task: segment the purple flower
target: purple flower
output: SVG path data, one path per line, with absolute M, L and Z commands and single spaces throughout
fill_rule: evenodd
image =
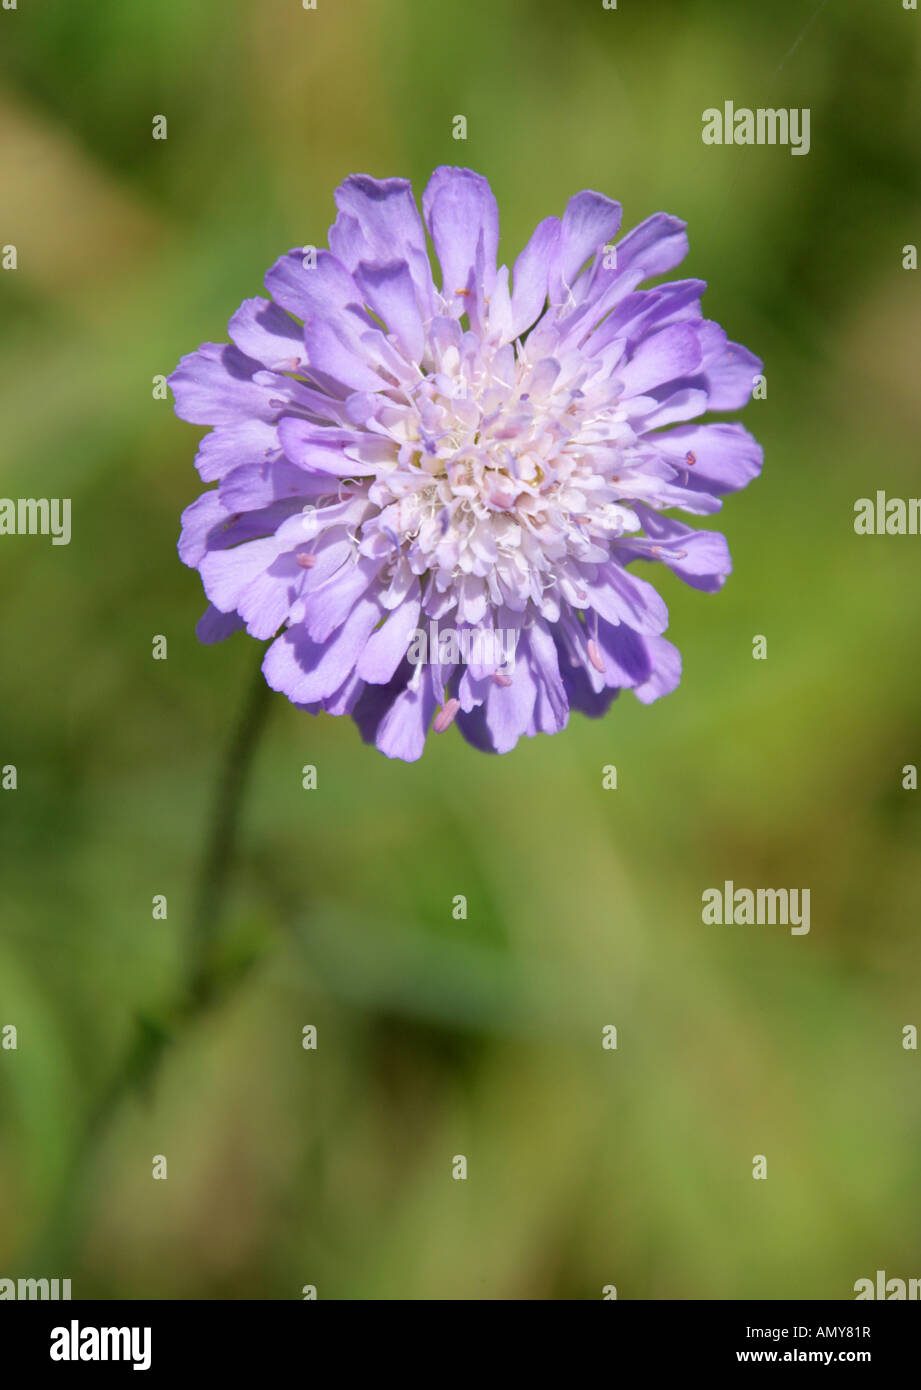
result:
M 477 748 L 506 753 L 521 736 L 561 731 L 572 707 L 600 716 L 623 687 L 646 703 L 674 689 L 680 678 L 680 653 L 664 637 L 668 610 L 655 588 L 626 568 L 635 560 L 661 562 L 698 590 L 717 591 L 732 568 L 725 538 L 662 515 L 672 508 L 703 516 L 720 510 L 720 495 L 745 486 L 761 467 L 761 449 L 739 423 L 690 423 L 707 412 L 744 407 L 762 364 L 701 314 L 699 279 L 636 287 L 677 267 L 688 249 L 684 222 L 661 212 L 616 241 L 621 207 L 600 193 L 584 191 L 571 198 L 562 217 L 542 220 L 510 271 L 497 265 L 498 207 L 487 180 L 470 170 L 440 167 L 432 175 L 419 213 L 408 180 L 352 176 L 338 189 L 328 251 L 294 250 L 277 261 L 264 280 L 271 299 L 247 299 L 229 323 L 230 344 L 207 344 L 182 360 L 170 379 L 180 417 L 213 428 L 201 441 L 196 466 L 209 489 L 183 515 L 180 558 L 199 570 L 210 605 L 197 627 L 201 641 L 218 641 L 242 625 L 257 639 L 275 638 L 263 659 L 266 681 L 301 708 L 353 716 L 363 736 L 390 757 L 419 758 L 430 726 L 440 733 L 453 722 Z M 433 283 L 425 228 L 441 266 L 441 287 Z

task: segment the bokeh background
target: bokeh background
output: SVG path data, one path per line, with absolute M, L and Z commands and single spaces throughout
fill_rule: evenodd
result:
M 896 3 L 700 0 L 634 4 L 324 0 L 307 12 L 297 0 L 23 1 L 0 14 L 0 243 L 18 246 L 19 269 L 0 273 L 0 494 L 73 498 L 73 543 L 0 538 L 0 763 L 18 766 L 19 789 L 0 793 L 0 1023 L 18 1026 L 18 1051 L 0 1051 L 0 1276 L 70 1276 L 78 1297 L 298 1298 L 308 1282 L 324 1297 L 388 1299 L 598 1298 L 607 1283 L 623 1298 L 849 1298 L 862 1275 L 921 1276 L 919 1054 L 902 1048 L 902 1028 L 921 1023 L 919 794 L 902 788 L 902 766 L 920 762 L 918 538 L 855 536 L 852 505 L 864 494 L 919 494 L 919 273 L 902 269 L 902 246 L 920 241 L 921 17 Z M 662 581 L 686 672 L 678 693 L 647 709 L 625 695 L 608 715 L 491 760 L 449 733 L 407 767 L 363 746 L 351 722 L 299 714 L 277 695 L 253 765 L 204 1007 L 185 1007 L 196 886 L 220 765 L 261 649 L 243 634 L 214 649 L 196 644 L 201 582 L 176 559 L 179 511 L 197 496 L 196 432 L 152 394 L 152 379 L 204 340 L 214 340 L 281 250 L 326 239 L 336 183 L 351 172 L 410 175 L 418 188 L 445 161 L 485 172 L 498 195 L 509 264 L 537 221 L 585 186 L 620 198 L 628 227 L 661 207 L 689 220 L 692 252 L 681 272 L 709 280 L 704 310 L 765 359 L 769 393 L 744 418 L 766 447 L 764 476 L 724 509 L 736 572 L 716 597 Z M 701 925 L 701 891 L 729 877 L 738 885 L 811 888 L 812 931 Z M 812 108 L 812 151 L 703 146 L 700 113 L 724 103 Z M 469 1180 L 451 1180 L 453 1155 L 467 1155 Z M 318 1051 L 301 1049 L 304 1024 L 319 1028 Z M 768 1181 L 752 1181 L 753 1155 L 768 1157 Z M 168 660 L 151 660 L 153 635 L 168 637 Z M 168 1181 L 152 1180 L 153 1155 L 167 1155 Z M 601 1049 L 603 1025 L 617 1025 L 618 1050 Z M 618 790 L 602 790 L 603 765 L 617 765 Z M 301 789 L 306 763 L 318 766 L 318 790 Z M 468 118 L 467 142 L 450 137 L 455 114 Z M 768 660 L 752 660 L 754 635 L 767 636 Z M 152 896 L 163 893 L 169 918 L 152 920 Z M 453 920 L 452 897 L 464 893 L 470 916 Z M 151 139 L 157 114 L 168 117 L 168 140 Z

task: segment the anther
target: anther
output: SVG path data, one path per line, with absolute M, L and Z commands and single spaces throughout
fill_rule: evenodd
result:
M 450 698 L 435 716 L 433 723 L 433 729 L 435 733 L 441 733 L 447 730 L 453 722 L 461 704 L 457 698 Z
M 597 644 L 593 639 L 589 639 L 587 646 L 587 651 L 589 659 L 592 665 L 599 673 L 604 674 L 606 669 L 603 657 Z

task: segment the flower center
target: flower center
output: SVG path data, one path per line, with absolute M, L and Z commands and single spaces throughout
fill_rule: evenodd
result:
M 611 429 L 611 399 L 604 399 L 604 429 L 598 439 L 599 407 L 585 390 L 585 368 L 567 378 L 560 363 L 550 358 L 534 363 L 510 345 L 495 350 L 464 333 L 462 341 L 426 361 L 427 374 L 408 390 L 385 392 L 387 403 L 378 417 L 394 442 L 393 465 L 383 465 L 367 494 L 378 510 L 362 524 L 360 550 L 373 554 L 389 547 L 394 564 L 402 557 L 416 576 L 432 576 L 435 590 L 444 594 L 461 585 L 476 614 L 483 605 L 507 604 L 520 612 L 531 601 L 540 605 L 548 591 L 575 580 L 577 566 L 607 561 L 611 539 L 625 531 L 640 529 L 635 513 L 618 503 L 622 493 L 617 481 L 623 453 Z

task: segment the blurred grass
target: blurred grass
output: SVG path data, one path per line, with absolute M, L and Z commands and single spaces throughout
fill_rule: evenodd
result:
M 918 1020 L 918 810 L 900 769 L 919 758 L 917 541 L 853 536 L 855 497 L 917 494 L 919 294 L 900 247 L 919 238 L 919 18 L 894 6 L 689 3 L 619 8 L 479 1 L 447 11 L 412 0 L 301 8 L 291 0 L 153 7 L 136 0 L 99 0 L 91 12 L 53 0 L 2 14 L 0 242 L 19 246 L 19 270 L 0 275 L 0 492 L 73 497 L 73 544 L 5 537 L 0 546 L 0 762 L 19 766 L 19 790 L 1 794 L 0 1022 L 19 1026 L 19 1050 L 0 1053 L 0 1272 L 69 1275 L 79 1296 L 296 1297 L 308 1281 L 325 1297 L 595 1297 L 612 1281 L 622 1297 L 852 1297 L 854 1280 L 877 1269 L 917 1275 L 918 1054 L 901 1050 L 901 1027 Z M 179 512 L 197 493 L 193 432 L 151 395 L 151 380 L 202 340 L 224 338 L 227 318 L 284 247 L 325 240 L 335 183 L 354 170 L 425 178 L 441 162 L 470 163 L 494 182 L 510 262 L 536 222 L 584 186 L 621 198 L 627 226 L 663 207 L 690 221 L 688 273 L 710 280 L 705 311 L 765 358 L 769 395 L 744 417 L 766 447 L 765 476 L 725 508 L 736 573 L 718 597 L 663 584 L 686 671 L 678 693 L 647 710 L 624 696 L 607 717 L 488 760 L 448 734 L 408 768 L 364 748 L 350 722 L 304 717 L 276 698 L 245 813 L 226 951 L 256 964 L 212 1012 L 174 1037 L 152 1096 L 126 1105 L 95 1157 L 67 1270 L 24 1268 L 52 1208 L 81 1124 L 144 1017 L 160 1018 L 180 987 L 197 862 L 216 769 L 256 652 L 248 638 L 205 650 L 194 639 L 200 582 L 174 558 Z M 812 933 L 701 927 L 700 892 L 723 882 L 812 888 Z M 812 107 L 812 152 L 703 147 L 699 114 L 730 97 L 738 104 Z M 169 1181 L 151 1182 L 153 1154 L 169 1156 Z M 453 1154 L 469 1157 L 468 1183 L 450 1180 Z M 153 894 L 168 894 L 169 920 L 151 921 Z M 318 765 L 319 790 L 301 790 L 302 764 Z M 753 1154 L 768 1155 L 768 1182 L 750 1179 Z M 306 1022 L 320 1029 L 316 1054 L 299 1047 Z M 169 660 L 150 660 L 155 633 L 169 636 Z M 618 1052 L 599 1047 L 605 1023 L 618 1025 Z M 751 660 L 753 634 L 768 635 L 768 661 Z M 467 143 L 449 137 L 456 113 L 468 115 Z M 601 790 L 601 767 L 614 762 L 619 790 Z M 468 921 L 451 919 L 454 894 L 468 895 Z M 151 119 L 168 116 L 168 141 L 151 140 Z

